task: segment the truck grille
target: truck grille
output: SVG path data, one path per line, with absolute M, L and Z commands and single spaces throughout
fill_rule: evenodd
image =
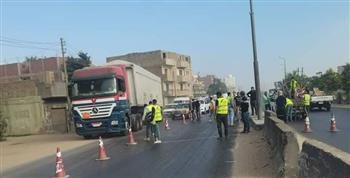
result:
M 90 115 L 90 119 L 100 118 L 109 117 L 111 114 L 113 109 L 116 105 L 116 103 L 109 103 L 107 104 L 99 104 L 91 105 L 77 106 L 73 108 L 80 116 L 82 119 L 84 113 L 88 113 Z

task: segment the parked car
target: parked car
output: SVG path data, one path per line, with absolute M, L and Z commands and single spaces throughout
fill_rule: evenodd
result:
M 175 110 L 173 119 L 183 119 L 184 116 L 186 118 L 184 119 L 189 119 L 191 117 L 190 108 L 190 104 L 189 102 L 185 102 L 183 103 L 178 103 Z
M 178 104 L 174 103 L 168 103 L 170 104 L 166 104 L 163 110 L 163 117 L 169 119 L 169 118 L 173 119 L 175 112 L 176 108 Z

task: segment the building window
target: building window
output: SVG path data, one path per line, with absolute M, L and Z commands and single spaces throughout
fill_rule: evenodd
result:
M 165 68 L 164 70 L 164 74 L 167 75 L 168 73 L 168 69 Z
M 184 89 L 184 88 L 183 84 L 180 84 L 180 90 L 183 91 Z
M 182 76 L 183 74 L 183 70 L 179 70 L 179 75 Z
M 166 53 L 162 53 L 163 59 L 166 59 L 167 55 L 166 57 Z

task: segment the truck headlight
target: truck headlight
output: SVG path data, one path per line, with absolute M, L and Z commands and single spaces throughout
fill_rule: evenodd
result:
M 118 121 L 117 120 L 113 120 L 112 122 L 111 120 L 111 125 L 113 126 L 118 125 Z
M 80 123 L 76 123 L 76 128 L 82 128 L 84 126 Z

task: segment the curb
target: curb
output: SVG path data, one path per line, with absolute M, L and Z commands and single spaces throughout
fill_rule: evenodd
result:
M 250 121 L 252 125 L 252 127 L 256 130 L 262 130 L 264 127 L 264 118 L 260 119 L 262 120 L 257 120 L 257 118 L 255 117 L 250 117 Z

